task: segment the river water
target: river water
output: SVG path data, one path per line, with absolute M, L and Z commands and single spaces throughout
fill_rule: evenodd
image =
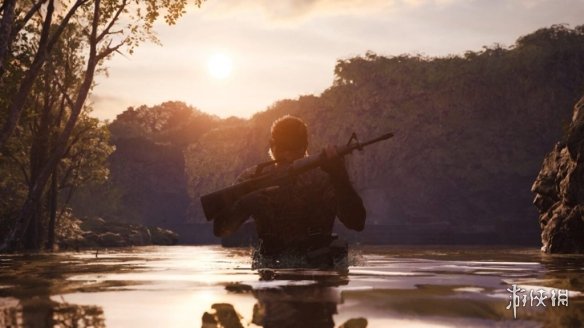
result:
M 351 266 L 347 276 L 331 272 L 287 271 L 261 277 L 251 269 L 250 249 L 227 249 L 216 246 L 170 246 L 166 247 L 142 247 L 70 253 L 23 255 L 0 255 L 0 327 L 220 327 L 324 327 L 436 327 L 461 326 L 576 327 L 584 325 L 584 255 L 544 255 L 534 248 L 405 246 L 355 247 L 351 250 Z M 512 303 L 513 285 L 518 289 L 514 316 Z

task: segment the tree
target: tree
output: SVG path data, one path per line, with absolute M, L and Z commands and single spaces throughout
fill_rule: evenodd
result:
M 137 0 L 94 0 L 59 1 L 61 13 L 55 12 L 55 0 L 33 2 L 31 6 L 21 10 L 9 1 L 3 3 L 0 33 L 11 36 L 0 47 L 13 50 L 5 61 L 16 67 L 13 71 L 23 72 L 9 76 L 19 76 L 17 91 L 9 96 L 8 101 L 2 101 L 4 118 L 3 127 L 0 133 L 0 150 L 6 152 L 7 142 L 16 131 L 23 113 L 31 110 L 29 99 L 37 99 L 40 95 L 35 91 L 43 80 L 48 89 L 42 102 L 46 109 L 41 114 L 40 135 L 47 135 L 47 124 L 51 119 L 48 113 L 58 99 L 63 109 L 59 115 L 64 119 L 61 131 L 51 134 L 53 145 L 46 154 L 30 151 L 38 157 L 33 158 L 34 174 L 29 184 L 27 195 L 14 226 L 1 249 L 40 248 L 35 230 L 39 223 L 39 205 L 48 182 L 63 158 L 71 148 L 77 126 L 85 106 L 85 102 L 93 86 L 93 79 L 107 59 L 117 52 L 133 52 L 134 48 L 144 41 L 157 41 L 153 29 L 153 24 L 164 11 L 164 21 L 172 25 L 185 11 L 187 1 L 151 0 L 145 3 Z M 71 62 L 58 63 L 51 55 L 56 49 L 64 47 L 64 36 L 68 30 L 75 30 L 75 55 L 75 68 L 71 71 Z M 68 86 L 59 82 L 60 78 L 70 73 L 74 82 Z M 17 53 L 18 49 L 24 49 L 26 58 L 33 58 L 27 62 L 16 60 L 23 53 Z M 28 14 L 34 8 L 37 14 L 26 20 Z M 2 75 L 1 86 L 11 82 Z M 20 20 L 15 13 L 28 13 Z M 12 29 L 6 27 L 5 21 L 12 21 Z M 202 0 L 195 0 L 196 5 L 200 5 Z M 52 73 L 58 78 L 50 79 Z M 52 86 L 48 80 L 55 82 Z M 39 138 L 37 144 L 44 139 Z

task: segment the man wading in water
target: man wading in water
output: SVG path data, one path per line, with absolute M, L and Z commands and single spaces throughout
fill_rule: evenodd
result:
M 323 151 L 331 159 L 318 169 L 305 172 L 292 178 L 285 184 L 267 188 L 244 195 L 230 207 L 224 209 L 214 221 L 214 235 L 224 238 L 239 228 L 250 216 L 254 218 L 259 241 L 259 245 L 253 260 L 253 268 L 302 268 L 347 269 L 347 245 L 332 234 L 333 224 L 336 216 L 347 228 L 359 231 L 363 230 L 366 216 L 362 200 L 352 186 L 342 157 L 335 157 L 335 147 L 329 147 Z M 284 170 L 294 161 L 307 156 L 308 137 L 306 124 L 299 118 L 291 116 L 284 116 L 274 122 L 271 128 L 270 155 L 274 161 L 266 165 L 256 166 L 246 170 L 237 178 L 236 183 L 244 181 L 275 170 Z

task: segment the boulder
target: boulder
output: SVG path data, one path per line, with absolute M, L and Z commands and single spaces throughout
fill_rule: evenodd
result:
M 78 239 L 72 240 L 60 240 L 60 246 L 66 248 L 107 247 L 125 247 L 129 246 L 160 245 L 173 245 L 178 243 L 178 235 L 172 231 L 156 227 L 147 227 L 137 224 L 132 224 L 116 221 L 105 220 L 101 218 L 84 218 L 80 224 L 81 234 Z
M 547 253 L 584 253 L 584 96 L 575 106 L 571 124 L 564 140 L 557 143 L 554 148 L 545 158 L 541 169 L 531 189 L 535 196 L 533 203 L 539 211 L 539 221 L 541 230 L 542 250 Z
M 99 245 L 103 247 L 119 247 L 128 246 L 128 244 L 126 240 L 119 234 L 111 232 L 105 232 L 107 233 L 100 234 L 99 237 Z
M 128 236 L 129 242 L 130 244 L 134 246 L 150 245 L 152 242 L 150 232 L 148 228 L 141 226 L 132 226 L 132 231 L 131 229 Z
M 154 245 L 174 245 L 178 243 L 178 235 L 172 231 L 158 227 L 151 227 L 149 229 L 151 237 L 151 243 Z
M 368 323 L 368 322 L 365 318 L 359 317 L 361 318 L 354 318 L 350 319 L 338 327 L 341 328 L 366 328 Z

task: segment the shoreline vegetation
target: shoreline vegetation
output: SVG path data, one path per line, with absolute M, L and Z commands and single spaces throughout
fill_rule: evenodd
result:
M 164 229 L 157 227 L 148 227 L 138 224 L 130 224 L 122 222 L 108 221 L 98 217 L 86 218 L 83 221 L 79 220 L 75 220 L 74 228 L 62 234 L 58 244 L 60 250 L 75 250 L 97 248 L 103 248 L 156 245 L 176 245 L 178 242 L 178 235 L 170 230 Z
M 501 236 L 501 244 L 538 244 L 540 231 L 530 188 L 538 173 L 545 155 L 562 136 L 571 116 L 571 109 L 584 92 L 584 25 L 571 28 L 564 25 L 554 25 L 521 37 L 510 47 L 495 45 L 460 55 L 436 58 L 417 55 L 383 56 L 368 52 L 364 55 L 336 61 L 333 84 L 320 95 L 305 95 L 280 101 L 247 120 L 234 117 L 221 119 L 181 102 L 171 101 L 155 106 L 130 107 L 109 124 L 83 115 L 76 131 L 76 143 L 72 143 L 43 192 L 32 218 L 38 240 L 23 248 L 42 249 L 51 238 L 47 234 L 52 223 L 56 226 L 56 243 L 67 239 L 66 231 L 84 230 L 88 243 L 122 244 L 135 241 L 156 240 L 172 243 L 218 243 L 202 214 L 198 198 L 202 194 L 231 184 L 237 174 L 247 167 L 266 160 L 269 127 L 273 120 L 285 114 L 300 115 L 308 124 L 311 135 L 309 152 L 316 152 L 327 144 L 344 144 L 354 130 L 364 138 L 391 130 L 396 136 L 386 145 L 347 157 L 349 172 L 366 204 L 368 214 L 366 230 L 351 240 L 363 243 L 381 232 L 374 227 L 386 227 L 414 239 L 432 235 L 431 243 L 461 241 L 469 236 Z M 18 138 L 13 138 L 3 153 L 0 169 L 5 178 L 0 183 L 0 241 L 6 241 L 22 216 L 22 208 L 29 198 L 30 168 L 41 166 L 46 156 L 33 156 L 39 145 L 39 130 L 27 130 L 30 125 L 42 126 L 42 115 L 35 115 L 22 116 Z

